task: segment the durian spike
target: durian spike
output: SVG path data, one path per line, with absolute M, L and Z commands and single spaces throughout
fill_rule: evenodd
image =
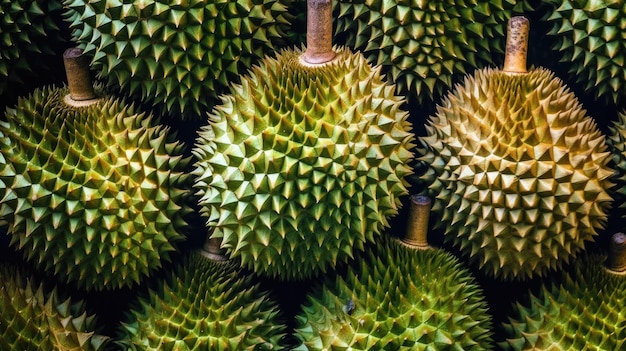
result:
M 68 105 L 77 107 L 91 105 L 99 100 L 94 90 L 90 75 L 89 62 L 83 54 L 83 50 L 78 48 L 68 48 L 63 54 L 64 63 L 69 89 L 69 94 L 65 97 L 65 101 Z
M 305 52 L 302 56 L 302 60 L 306 63 L 315 65 L 322 64 L 332 61 L 336 55 L 332 47 L 332 0 L 307 0 L 307 47 Z
M 427 237 L 429 217 L 431 208 L 431 200 L 429 197 L 421 195 L 412 195 L 410 198 L 410 212 L 405 237 L 401 239 L 402 243 L 414 249 L 424 250 L 432 248 L 428 244 Z
M 528 46 L 529 23 L 528 19 L 522 16 L 514 16 L 509 20 L 507 34 L 507 38 L 503 71 L 510 74 L 523 74 L 528 72 L 526 66 Z
M 609 272 L 617 274 L 626 274 L 626 234 L 619 232 L 613 235 L 610 242 L 608 258 L 605 264 L 606 267 Z
M 214 261 L 225 261 L 229 259 L 225 254 L 225 250 L 221 248 L 221 238 L 211 238 L 209 234 L 206 240 L 202 249 L 200 252 L 203 256 Z

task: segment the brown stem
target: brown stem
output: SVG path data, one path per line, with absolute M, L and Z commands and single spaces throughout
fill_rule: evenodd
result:
M 527 73 L 526 63 L 527 59 L 528 43 L 529 23 L 528 19 L 522 16 L 514 16 L 509 21 L 508 27 L 504 66 L 503 71 L 509 73 L 518 74 L 523 73 Z
M 429 197 L 420 195 L 412 195 L 410 198 L 411 202 L 410 206 L 409 223 L 408 221 L 405 237 L 401 240 L 405 244 L 416 249 L 426 249 L 430 248 L 427 239 L 428 225 L 431 205 L 431 201 Z
M 70 95 L 70 99 L 78 102 L 96 99 L 96 96 L 91 79 L 88 59 L 83 55 L 83 51 L 78 48 L 69 48 L 63 53 L 64 64 L 69 87 Z
M 201 251 L 202 255 L 212 260 L 217 261 L 224 261 L 229 258 L 225 255 L 225 250 L 221 248 L 221 238 L 213 238 L 209 235 L 208 235 L 203 247 Z
M 306 63 L 313 64 L 322 64 L 333 60 L 336 55 L 332 48 L 332 0 L 307 0 L 307 48 L 302 58 Z
M 614 234 L 611 238 L 611 242 L 610 242 L 608 258 L 605 264 L 607 269 L 613 272 L 618 273 L 626 272 L 626 234 L 620 232 Z

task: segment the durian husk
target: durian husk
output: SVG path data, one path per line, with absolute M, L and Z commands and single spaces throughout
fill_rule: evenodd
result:
M 63 300 L 55 287 L 50 291 L 46 291 L 43 284 L 36 284 L 26 271 L 12 264 L 0 263 L 0 336 L 0 350 L 38 351 L 43 350 L 88 351 L 104 350 L 109 338 L 95 332 L 96 320 L 94 315 L 87 315 L 84 302 L 73 300 L 69 298 Z
M 510 0 L 498 1 L 473 0 L 461 1 L 446 0 L 442 1 L 421 1 L 352 0 L 335 2 L 336 24 L 335 33 L 338 38 L 343 38 L 347 46 L 363 52 L 369 63 L 382 66 L 389 80 L 397 85 L 399 93 L 405 94 L 421 103 L 430 102 L 444 93 L 466 74 L 477 68 L 494 64 L 493 57 L 503 52 L 502 42 L 497 39 L 505 35 L 507 20 L 515 13 L 533 10 L 527 1 Z
M 169 277 L 158 289 L 149 291 L 148 297 L 140 298 L 128 314 L 125 320 L 118 329 L 118 343 L 126 349 L 157 350 L 161 351 L 210 350 L 214 351 L 227 350 L 274 350 L 280 348 L 280 341 L 286 331 L 286 326 L 281 319 L 277 304 L 270 296 L 250 275 L 245 275 L 233 261 L 214 261 L 195 252 L 186 256 L 183 261 Z
M 65 0 L 66 18 L 72 29 L 73 37 L 87 55 L 93 57 L 92 67 L 112 85 L 123 87 L 126 92 L 141 97 L 143 102 L 149 102 L 171 115 L 187 118 L 199 118 L 218 101 L 218 96 L 222 93 L 264 55 L 273 53 L 276 47 L 282 45 L 291 16 L 286 12 L 291 0 L 246 0 L 224 1 L 188 0 L 163 0 L 143 1 L 137 0 L 107 1 Z
M 625 101 L 623 85 L 626 80 L 625 52 L 626 40 L 622 33 L 626 30 L 626 4 L 619 0 L 596 1 L 578 0 L 549 0 L 542 3 L 546 15 L 541 19 L 553 27 L 548 33 L 556 38 L 552 51 L 560 53 L 560 61 L 566 64 L 572 79 L 583 86 L 587 93 L 603 100 L 617 103 Z
M 11 243 L 41 268 L 59 278 L 89 290 L 113 289 L 135 284 L 161 265 L 161 260 L 168 260 L 175 244 L 185 238 L 186 216 L 191 211 L 186 201 L 190 194 L 190 175 L 185 172 L 191 158 L 183 156 L 184 147 L 166 127 L 159 126 L 155 120 L 119 99 L 108 97 L 86 107 L 71 107 L 64 102 L 69 89 L 48 87 L 36 90 L 30 97 L 20 99 L 16 107 L 7 110 L 4 121 L 0 122 L 0 217 L 8 226 Z
M 613 122 L 609 127 L 609 132 L 607 140 L 612 158 L 612 165 L 615 169 L 615 176 L 612 178 L 616 185 L 612 193 L 615 198 L 615 202 L 619 207 L 619 216 L 622 218 L 626 218 L 626 111 L 622 111 L 618 113 L 618 120 Z
M 487 274 L 496 278 L 521 280 L 542 275 L 561 266 L 579 253 L 604 225 L 612 200 L 607 191 L 613 185 L 610 181 L 613 171 L 608 164 L 610 157 L 604 137 L 572 92 L 547 69 L 532 69 L 526 74 L 513 75 L 489 68 L 477 71 L 448 95 L 428 122 L 426 136 L 421 138 L 422 154 L 419 160 L 429 166 L 422 178 L 429 187 L 428 191 L 434 199 L 433 211 L 441 217 L 436 226 L 445 228 L 445 238 Z
M 362 249 L 364 243 L 372 241 L 388 223 L 388 217 L 396 214 L 401 203 L 399 197 L 407 193 L 405 176 L 412 174 L 407 162 L 412 159 L 413 138 L 406 112 L 401 110 L 403 99 L 394 95 L 394 87 L 384 82 L 379 69 L 368 65 L 362 55 L 338 47 L 334 61 L 321 65 L 302 64 L 302 49 L 280 51 L 275 58 L 266 58 L 245 77 L 209 116 L 210 124 L 201 130 L 194 153 L 198 160 L 195 173 L 200 204 L 214 238 L 220 238 L 229 256 L 240 258 L 243 265 L 262 275 L 284 279 L 304 279 L 323 272 L 352 257 L 354 251 Z
M 482 290 L 470 273 L 454 256 L 440 249 L 416 250 L 387 237 L 379 239 L 378 248 L 367 251 L 344 276 L 340 275 L 334 279 L 329 277 L 309 294 L 301 312 L 296 317 L 297 321 L 296 336 L 303 344 L 295 350 L 486 350 L 493 349 L 492 330 L 492 320 Z
M 574 268 L 558 277 L 551 283 L 544 284 L 537 294 L 532 292 L 524 303 L 516 302 L 508 323 L 502 324 L 507 338 L 499 344 L 503 349 L 518 350 L 622 350 L 626 345 L 626 316 L 624 312 L 624 301 L 626 301 L 626 275 L 611 274 L 602 266 L 607 256 L 600 254 L 587 254 L 574 264 Z

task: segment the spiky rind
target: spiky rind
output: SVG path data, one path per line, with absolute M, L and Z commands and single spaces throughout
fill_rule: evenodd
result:
M 615 203 L 618 204 L 621 211 L 621 217 L 626 219 L 626 111 L 618 112 L 618 120 L 613 122 L 609 127 L 609 133 L 607 141 L 612 157 L 612 164 L 616 171 L 613 179 L 616 184 L 613 194 L 615 198 Z
M 65 0 L 67 20 L 71 23 L 74 38 L 84 49 L 85 55 L 93 56 L 92 66 L 112 84 L 126 88 L 130 93 L 140 95 L 144 101 L 150 101 L 170 112 L 179 114 L 183 117 L 199 116 L 216 102 L 218 96 L 233 82 L 238 82 L 240 77 L 255 61 L 272 52 L 285 35 L 283 31 L 289 23 L 285 0 L 239 0 L 235 1 L 217 0 L 213 1 L 197 0 L 163 0 L 143 1 L 137 0 L 103 1 Z
M 10 84 L 23 83 L 29 74 L 33 75 L 34 67 L 45 65 L 46 55 L 51 55 L 55 52 L 52 44 L 61 42 L 60 30 L 52 18 L 50 14 L 61 8 L 60 0 L 0 0 L 0 95 L 9 89 Z
M 194 152 L 198 159 L 195 185 L 214 238 L 222 238 L 222 246 L 234 257 L 240 257 L 243 265 L 250 267 L 257 273 L 288 279 L 302 279 L 325 270 L 352 256 L 353 250 L 372 240 L 388 222 L 386 218 L 397 213 L 400 202 L 398 197 L 407 193 L 404 177 L 412 172 L 407 163 L 412 157 L 413 138 L 406 113 L 401 110 L 402 99 L 394 95 L 394 87 L 383 82 L 378 68 L 372 69 L 361 55 L 339 48 L 334 62 L 318 66 L 307 66 L 299 62 L 301 50 L 286 50 L 278 53 L 276 58 L 266 58 L 243 79 L 210 115 L 210 125 L 202 129 Z
M 274 350 L 280 348 L 279 341 L 286 331 L 286 326 L 282 323 L 277 305 L 250 275 L 245 275 L 230 261 L 213 261 L 198 254 L 192 254 L 184 258 L 184 263 L 179 266 L 166 284 L 162 285 L 158 291 L 150 290 L 148 298 L 141 298 L 137 307 L 133 308 L 119 330 L 121 344 L 131 345 L 129 349 L 173 351 L 196 350 Z
M 184 217 L 190 210 L 185 202 L 189 196 L 190 176 L 184 172 L 191 159 L 182 157 L 184 147 L 166 127 L 159 126 L 149 117 L 118 99 L 108 98 L 87 107 L 71 107 L 63 101 L 69 89 L 48 87 L 34 92 L 30 97 L 20 99 L 16 107 L 7 110 L 4 121 L 0 122 L 0 217 L 8 223 L 11 242 L 45 270 L 87 289 L 106 289 L 132 285 L 161 265 L 161 260 L 168 259 L 176 241 L 183 239 Z
M 569 69 L 569 73 L 591 93 L 598 97 L 607 98 L 613 102 L 624 101 L 625 93 L 622 87 L 626 77 L 626 58 L 624 54 L 626 50 L 626 38 L 622 34 L 626 29 L 626 3 L 620 0 L 595 1 L 581 0 L 550 0 L 545 2 L 548 14 L 542 19 L 552 25 L 552 29 L 547 33 L 557 38 L 552 50 L 561 53 L 561 62 L 566 62 Z
M 503 41 L 496 39 L 504 37 L 506 30 L 506 24 L 512 13 L 530 9 L 526 1 L 505 0 L 501 1 L 468 0 L 464 1 L 423 1 L 352 0 L 336 2 L 337 16 L 336 35 L 346 35 L 346 45 L 363 52 L 370 63 L 383 66 L 387 73 L 387 77 L 398 86 L 399 91 L 416 97 L 420 102 L 429 101 L 451 88 L 453 83 L 476 68 L 493 64 L 493 55 L 503 52 Z
M 299 350 L 487 350 L 493 348 L 491 327 L 492 323 L 482 291 L 467 269 L 463 268 L 455 257 L 440 250 L 413 250 L 386 237 L 376 250 L 369 251 L 356 270 L 351 270 L 344 276 L 327 282 L 308 296 L 308 301 L 297 316 L 298 325 L 296 336 L 303 343 Z
M 612 200 L 607 191 L 612 185 L 609 180 L 614 171 L 607 165 L 610 157 L 604 137 L 572 92 L 547 69 L 534 69 L 524 75 L 511 75 L 494 69 L 484 69 L 476 72 L 449 94 L 427 125 L 427 136 L 421 138 L 424 153 L 419 159 L 430 166 L 423 178 L 429 184 L 429 192 L 435 200 L 433 210 L 441 216 L 440 226 L 445 227 L 445 237 L 490 275 L 500 278 L 522 279 L 542 275 L 566 262 L 584 248 L 585 242 L 593 238 L 604 224 Z
M 552 350 L 556 351 L 577 350 L 623 350 L 626 346 L 626 316 L 623 312 L 626 301 L 626 276 L 613 274 L 606 271 L 603 266 L 606 256 L 595 254 L 584 257 L 576 263 L 574 269 L 563 274 L 558 283 L 542 286 L 538 296 L 531 293 L 528 301 L 524 304 L 517 302 L 508 323 L 504 323 L 504 330 L 508 339 L 500 344 L 504 349 L 521 350 Z
M 4 263 L 0 263 L 0 336 L 0 350 L 17 350 L 24 351 L 57 350 L 78 351 L 103 350 L 109 338 L 95 333 L 95 316 L 86 314 L 85 305 L 82 301 L 73 301 L 69 298 L 61 300 L 56 288 L 49 292 L 45 292 L 42 284 L 36 285 L 26 272 L 16 266 Z

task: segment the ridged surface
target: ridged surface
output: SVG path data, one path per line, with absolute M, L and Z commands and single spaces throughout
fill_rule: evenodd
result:
M 246 73 L 247 69 L 266 54 L 271 54 L 284 35 L 283 30 L 290 24 L 286 7 L 290 0 L 239 0 L 235 1 L 221 0 L 100 0 L 96 1 L 74 0 L 65 0 L 67 20 L 71 23 L 74 39 L 84 47 L 85 55 L 93 55 L 93 67 L 112 84 L 119 85 L 168 111 L 185 117 L 194 116 L 198 117 L 215 103 L 219 94 L 223 93 L 232 82 L 238 82 L 241 75 Z
M 603 226 L 612 200 L 607 191 L 612 185 L 609 180 L 614 171 L 606 165 L 610 158 L 604 137 L 573 94 L 547 69 L 535 69 L 526 74 L 511 76 L 493 69 L 484 69 L 477 72 L 447 96 L 427 125 L 427 136 L 421 138 L 424 153 L 419 160 L 431 166 L 422 178 L 429 186 L 429 193 L 435 198 L 433 209 L 442 219 L 436 223 L 445 228 L 445 237 L 489 275 L 507 279 L 522 279 L 542 275 L 566 262 L 584 248 L 585 242 L 591 240 Z
M 249 275 L 243 275 L 232 262 L 218 262 L 212 261 L 198 254 L 192 254 L 185 258 L 184 263 L 178 267 L 167 283 L 161 286 L 158 291 L 150 290 L 148 298 L 143 298 L 130 312 L 127 319 L 120 328 L 120 345 L 126 345 L 123 349 L 154 350 L 164 351 L 207 350 L 215 351 L 226 350 L 280 350 L 279 341 L 287 328 L 281 321 L 277 305 Z
M 626 29 L 626 3 L 620 0 L 564 0 L 551 0 L 544 2 L 549 6 L 543 19 L 553 27 L 549 34 L 555 36 L 557 41 L 552 49 L 561 53 L 561 61 L 567 63 L 570 75 L 588 91 L 598 97 L 604 97 L 614 102 L 623 101 L 625 93 L 622 87 L 626 77 L 625 55 L 626 49 L 626 38 L 623 34 Z
M 267 58 L 236 86 L 210 116 L 210 125 L 202 129 L 194 152 L 198 159 L 195 184 L 213 237 L 222 239 L 222 246 L 234 257 L 241 257 L 242 264 L 261 274 L 289 279 L 306 278 L 346 260 L 366 242 L 371 242 L 381 228 L 388 225 L 387 218 L 397 213 L 400 202 L 398 197 L 407 193 L 404 177 L 412 172 L 406 163 L 412 159 L 413 138 L 406 113 L 399 109 L 403 101 L 394 95 L 394 87 L 383 82 L 378 69 L 372 69 L 361 55 L 339 48 L 337 59 L 332 64 L 309 68 L 299 62 L 300 50 L 284 50 L 275 58 Z
M 70 107 L 63 101 L 68 89 L 46 88 L 34 92 L 30 97 L 21 99 L 15 109 L 9 109 L 0 125 L 0 217 L 8 223 L 11 243 L 24 252 L 25 256 L 49 272 L 87 289 L 106 289 L 132 285 L 161 265 L 161 260 L 168 258 L 175 242 L 183 239 L 184 215 L 190 211 L 184 202 L 189 193 L 190 177 L 184 171 L 190 159 L 182 157 L 183 147 L 165 127 L 158 126 L 149 116 L 138 112 L 120 100 L 108 98 L 88 107 Z
M 596 254 L 582 259 L 576 263 L 573 270 L 559 278 L 561 282 L 542 286 L 538 294 L 531 294 L 527 302 L 514 304 L 514 311 L 504 327 L 508 340 L 500 344 L 504 350 L 542 350 L 565 351 L 569 350 L 594 351 L 611 351 L 626 349 L 626 316 L 623 311 L 626 301 L 626 275 L 614 275 L 604 270 L 603 263 L 606 257 Z
M 80 351 L 103 350 L 108 338 L 94 333 L 95 323 L 95 316 L 86 314 L 84 302 L 79 301 L 73 301 L 69 298 L 64 300 L 60 299 L 56 289 L 45 293 L 43 285 L 36 285 L 27 274 L 16 266 L 0 262 L 0 336 L 0 350 L 38 351 L 47 350 Z
M 46 64 L 47 55 L 54 54 L 52 43 L 61 42 L 60 30 L 49 14 L 62 8 L 59 0 L 0 0 L 0 94 L 9 90 L 12 84 L 23 83 L 34 76 L 33 70 L 38 71 L 41 66 Z
M 366 257 L 360 260 L 356 271 L 350 270 L 345 277 L 339 277 L 334 281 L 328 281 L 308 296 L 308 301 L 297 316 L 298 324 L 296 335 L 303 343 L 297 350 L 488 350 L 493 348 L 491 318 L 481 289 L 470 274 L 452 255 L 437 249 L 423 251 L 410 249 L 385 237 L 376 250 L 369 251 Z
M 336 2 L 338 10 L 335 32 L 339 37 L 346 35 L 346 45 L 363 52 L 369 63 L 377 65 L 382 65 L 387 73 L 388 79 L 397 84 L 400 92 L 407 93 L 421 102 L 427 102 L 446 91 L 466 73 L 472 73 L 475 68 L 493 64 L 493 56 L 503 52 L 504 43 L 507 21 L 513 12 L 520 12 L 531 9 L 525 1 L 502 0 L 498 1 L 468 0 L 460 1 L 447 0 L 443 1 L 431 1 L 349 0 Z
M 619 213 L 622 218 L 626 218 L 626 111 L 618 112 L 618 120 L 613 122 L 609 127 L 609 132 L 607 140 L 612 157 L 613 165 L 616 171 L 613 179 L 616 184 L 613 194 L 615 198 L 615 203 L 619 208 Z

